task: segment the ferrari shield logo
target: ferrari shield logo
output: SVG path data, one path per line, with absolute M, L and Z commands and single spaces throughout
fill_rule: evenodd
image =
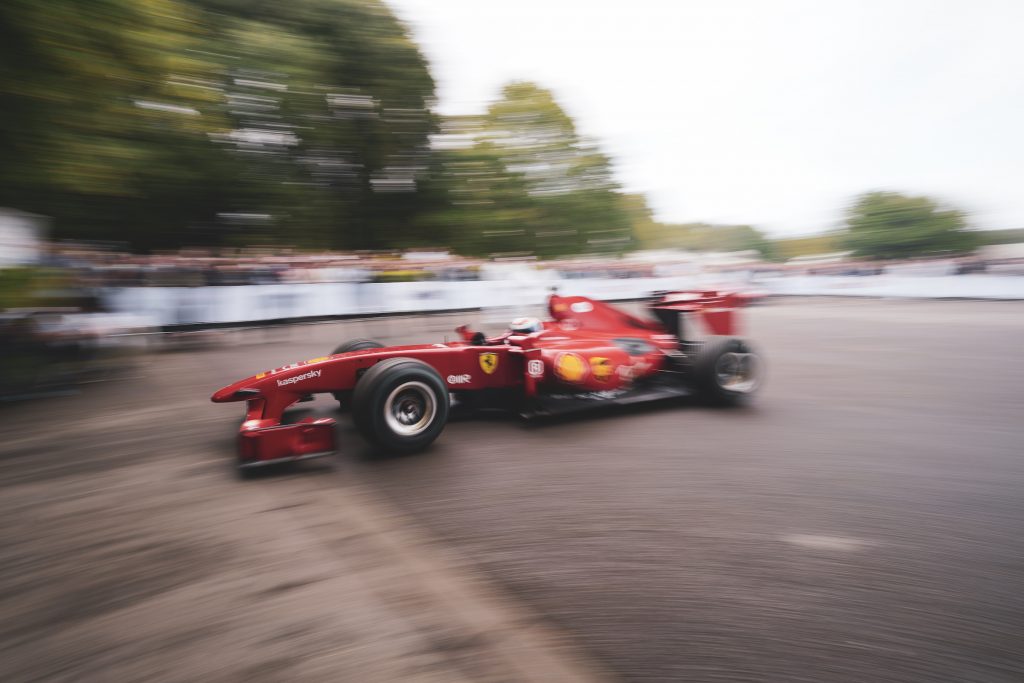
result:
M 494 373 L 498 366 L 499 358 L 497 353 L 488 352 L 480 354 L 479 359 L 479 363 L 482 370 L 489 375 Z

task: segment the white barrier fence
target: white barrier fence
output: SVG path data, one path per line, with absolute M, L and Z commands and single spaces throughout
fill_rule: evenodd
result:
M 962 275 L 933 277 L 894 275 L 862 276 L 798 276 L 750 278 L 748 273 L 735 273 L 727 281 L 722 274 L 623 279 L 584 279 L 449 281 L 394 283 L 325 283 L 198 287 L 143 287 L 105 289 L 103 298 L 110 311 L 132 314 L 146 320 L 149 326 L 246 323 L 281 319 L 416 312 L 498 307 L 511 309 L 542 304 L 554 286 L 566 295 L 581 295 L 603 300 L 620 300 L 647 297 L 652 291 L 695 288 L 742 287 L 768 294 L 932 298 L 1024 299 L 1024 276 Z
M 780 295 L 849 296 L 905 298 L 948 298 L 1014 300 L 1024 299 L 1024 276 L 975 274 L 932 276 L 909 276 L 894 274 L 884 274 L 873 276 L 788 276 L 761 281 L 760 286 L 770 293 Z
M 146 287 L 112 288 L 105 290 L 103 299 L 110 310 L 143 316 L 154 326 L 212 323 L 230 324 L 293 318 L 399 313 L 497 307 L 531 306 L 543 302 L 555 285 L 564 293 L 584 295 L 600 299 L 623 299 L 643 297 L 655 290 L 691 287 L 698 283 L 694 278 L 668 277 L 635 279 L 595 279 L 508 281 L 438 281 L 395 283 L 323 283 L 201 287 Z

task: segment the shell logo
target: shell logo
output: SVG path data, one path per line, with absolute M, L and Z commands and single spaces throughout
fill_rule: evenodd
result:
M 603 382 L 607 382 L 612 376 L 614 372 L 614 367 L 610 359 L 603 357 L 590 357 L 590 368 L 592 373 L 596 380 Z
M 585 360 L 577 354 L 573 353 L 560 353 L 556 358 L 554 365 L 555 374 L 561 379 L 567 382 L 578 383 L 584 379 L 588 370 L 588 366 Z

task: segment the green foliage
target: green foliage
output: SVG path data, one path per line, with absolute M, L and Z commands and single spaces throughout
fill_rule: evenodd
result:
M 372 281 L 379 283 L 410 282 L 423 281 L 427 275 L 425 271 L 421 270 L 394 270 L 390 271 L 382 271 L 375 274 Z
M 455 141 L 439 151 L 432 177 L 436 207 L 420 219 L 425 231 L 464 254 L 526 252 L 545 257 L 582 253 L 621 253 L 632 246 L 631 223 L 612 175 L 609 159 L 577 135 L 572 119 L 561 109 L 550 92 L 531 83 L 511 83 L 483 117 L 463 117 L 445 121 L 446 138 Z
M 438 194 L 438 205 L 434 210 L 421 218 L 425 234 L 430 234 L 441 244 L 446 244 L 460 253 L 482 255 L 499 252 L 533 251 L 530 229 L 540 218 L 539 210 L 528 194 L 527 185 L 522 175 L 508 170 L 494 146 L 485 142 L 478 142 L 470 147 L 439 152 L 431 179 Z
M 633 222 L 633 230 L 640 247 L 647 249 L 663 249 L 670 248 L 694 251 L 705 251 L 728 252 L 753 250 L 760 252 L 764 258 L 774 258 L 774 245 L 759 230 L 747 225 L 713 225 L 701 223 L 681 224 L 668 224 L 655 221 L 643 195 L 626 195 L 622 200 Z
M 421 54 L 402 26 L 379 0 L 297 0 L 288 3 L 232 0 L 6 0 L 0 7 L 0 204 L 53 216 L 54 236 L 125 241 L 139 250 L 190 244 L 245 244 L 277 242 L 307 246 L 381 247 L 401 243 L 419 206 L 418 173 L 427 166 L 428 136 L 436 127 L 428 109 L 434 85 Z
M 1002 230 L 987 230 L 974 233 L 981 244 L 992 245 L 1024 243 L 1024 229 L 1006 229 Z
M 28 267 L 13 267 L 9 268 L 0 268 L 0 310 L 15 308 L 29 308 L 49 305 L 74 303 L 54 299 L 53 293 L 64 290 L 67 285 L 67 275 L 57 270 Z
M 182 80 L 203 78 L 212 67 L 198 55 L 203 36 L 190 7 L 173 0 L 100 0 L 88 3 L 66 0 L 43 3 L 13 0 L 0 6 L 0 58 L 5 68 L 0 73 L 0 186 L 0 204 L 54 216 L 55 233 L 130 240 L 139 229 L 138 214 L 147 204 L 155 222 L 181 219 L 183 185 L 201 188 L 209 144 L 204 133 L 224 126 L 220 113 L 205 106 L 203 91 L 177 92 L 171 77 Z
M 943 208 L 927 197 L 913 197 L 891 192 L 869 192 L 858 197 L 848 210 L 846 222 L 847 231 L 843 239 L 844 246 L 853 251 L 855 256 L 886 259 L 938 254 L 961 253 L 972 250 L 977 244 L 977 235 L 966 230 L 966 221 L 963 213 L 953 209 Z
M 714 225 L 696 223 L 675 226 L 682 234 L 681 238 L 684 248 L 697 251 L 717 251 L 722 252 L 757 250 L 764 258 L 774 258 L 774 246 L 761 232 L 749 225 Z
M 779 260 L 784 261 L 803 256 L 809 256 L 836 253 L 843 250 L 843 237 L 835 232 L 797 238 L 779 239 L 772 242 L 775 257 Z

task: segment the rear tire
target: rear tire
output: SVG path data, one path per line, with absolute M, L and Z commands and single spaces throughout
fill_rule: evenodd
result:
M 449 414 L 449 395 L 446 385 L 435 369 L 421 361 L 408 358 L 393 358 L 376 363 L 358 381 L 352 397 L 352 412 L 356 427 L 372 444 L 385 451 L 397 453 L 410 453 L 422 450 L 435 440 L 443 430 Z
M 715 405 L 736 405 L 745 403 L 750 400 L 759 388 L 763 379 L 763 363 L 760 357 L 744 340 L 733 338 L 709 340 L 697 353 L 693 368 L 695 384 L 701 396 L 708 402 Z
M 379 348 L 384 348 L 383 345 L 373 340 L 365 339 L 355 339 L 344 342 L 332 351 L 332 355 L 354 351 Z M 352 391 L 332 392 L 332 393 L 332 394 L 344 411 L 350 407 Z

